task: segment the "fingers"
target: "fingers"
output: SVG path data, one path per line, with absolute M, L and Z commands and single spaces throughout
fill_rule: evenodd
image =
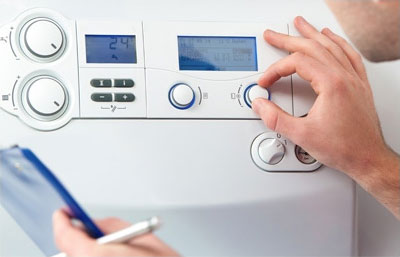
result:
M 267 42 L 272 45 L 280 49 L 283 49 L 289 52 L 300 52 L 312 57 L 325 64 L 331 64 L 336 61 L 331 55 L 325 47 L 317 41 L 301 37 L 296 37 L 283 34 L 269 30 L 264 31 L 264 37 Z
M 256 98 L 252 103 L 252 107 L 254 111 L 258 114 L 268 128 L 281 134 L 285 136 L 294 142 L 297 142 L 297 134 L 298 130 L 297 128 L 301 127 L 301 119 L 293 116 L 284 111 L 274 103 L 268 100 L 260 98 Z
M 344 52 L 344 50 L 328 37 L 317 30 L 302 17 L 299 16 L 294 19 L 294 24 L 297 29 L 304 37 L 315 40 L 325 47 L 336 59 L 347 71 L 354 71 L 353 67 L 349 60 Z
M 102 231 L 106 234 L 108 234 L 113 233 L 122 229 L 126 228 L 131 225 L 129 222 L 124 221 L 117 218 L 105 218 L 107 219 L 96 220 L 96 223 Z
M 324 28 L 321 33 L 325 35 L 334 42 L 340 47 L 341 47 L 344 52 L 351 63 L 354 69 L 360 77 L 362 79 L 367 82 L 367 77 L 364 65 L 363 65 L 361 57 L 347 41 L 341 37 L 333 33 L 330 29 L 326 28 Z
M 68 256 L 83 255 L 88 252 L 96 245 L 96 241 L 93 239 L 86 233 L 78 228 L 74 227 L 69 217 L 66 212 L 62 210 L 57 210 L 53 215 L 53 228 L 55 239 L 56 244 L 61 251 L 65 252 Z
M 296 73 L 302 78 L 307 81 L 311 82 L 311 85 L 316 93 L 319 94 L 321 85 L 317 83 L 312 83 L 325 73 L 324 68 L 325 66 L 314 59 L 305 55 L 301 53 L 294 53 L 278 61 L 270 66 L 259 79 L 257 83 L 261 86 L 268 87 L 270 86 L 282 77 L 285 77 L 290 75 Z

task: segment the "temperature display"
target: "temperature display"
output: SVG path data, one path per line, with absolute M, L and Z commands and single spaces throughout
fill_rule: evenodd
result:
M 136 43 L 134 35 L 85 35 L 86 43 L 86 59 L 87 63 L 137 63 L 136 48 Z
M 257 62 L 256 39 L 255 37 L 228 37 L 212 36 L 208 37 L 198 36 L 178 36 L 179 66 L 180 70 L 199 70 L 222 71 L 258 71 Z

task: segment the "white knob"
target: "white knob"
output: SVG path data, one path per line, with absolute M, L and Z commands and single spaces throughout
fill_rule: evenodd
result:
M 173 88 L 171 92 L 171 99 L 174 105 L 179 108 L 185 109 L 190 107 L 193 103 L 195 96 L 194 92 L 191 87 L 185 84 L 178 84 L 173 87 Z
M 26 97 L 30 108 L 36 113 L 42 116 L 50 116 L 58 113 L 64 106 L 66 101 L 66 97 L 65 92 L 63 87 L 60 83 L 55 80 L 45 77 L 47 78 L 41 78 L 35 81 L 29 86 Z
M 57 24 L 51 21 L 42 19 L 43 20 L 38 20 L 31 23 L 25 32 L 25 44 L 27 49 L 34 55 L 41 58 L 48 58 L 53 56 L 57 54 L 63 46 L 64 42 L 63 37 L 63 33 Z
M 265 88 L 262 87 L 258 85 L 251 85 L 247 91 L 246 98 L 246 100 L 249 106 L 251 106 L 252 101 L 257 98 L 262 98 L 269 99 L 269 91 Z
M 273 165 L 279 163 L 282 159 L 285 153 L 285 149 L 283 145 L 279 140 L 272 138 L 267 138 L 260 143 L 258 151 L 261 160 L 268 164 Z

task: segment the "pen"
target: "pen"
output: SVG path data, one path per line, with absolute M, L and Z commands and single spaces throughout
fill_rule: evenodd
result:
M 128 241 L 134 238 L 151 232 L 159 228 L 161 223 L 159 217 L 152 217 L 147 220 L 136 223 L 126 228 L 113 233 L 109 234 L 97 239 L 97 243 L 101 245 L 109 243 L 123 243 Z M 51 257 L 65 257 L 68 256 L 64 253 L 60 253 Z

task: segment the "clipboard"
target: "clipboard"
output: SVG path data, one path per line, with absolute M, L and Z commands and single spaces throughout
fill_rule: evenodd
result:
M 105 235 L 96 225 L 57 178 L 39 159 L 31 150 L 16 146 L 8 149 L 0 150 L 0 203 L 10 215 L 41 250 L 47 256 L 53 255 L 59 252 L 55 244 L 53 235 L 52 218 L 53 212 L 60 208 L 64 207 L 68 208 L 73 218 L 80 220 L 90 236 L 94 238 L 99 238 Z

